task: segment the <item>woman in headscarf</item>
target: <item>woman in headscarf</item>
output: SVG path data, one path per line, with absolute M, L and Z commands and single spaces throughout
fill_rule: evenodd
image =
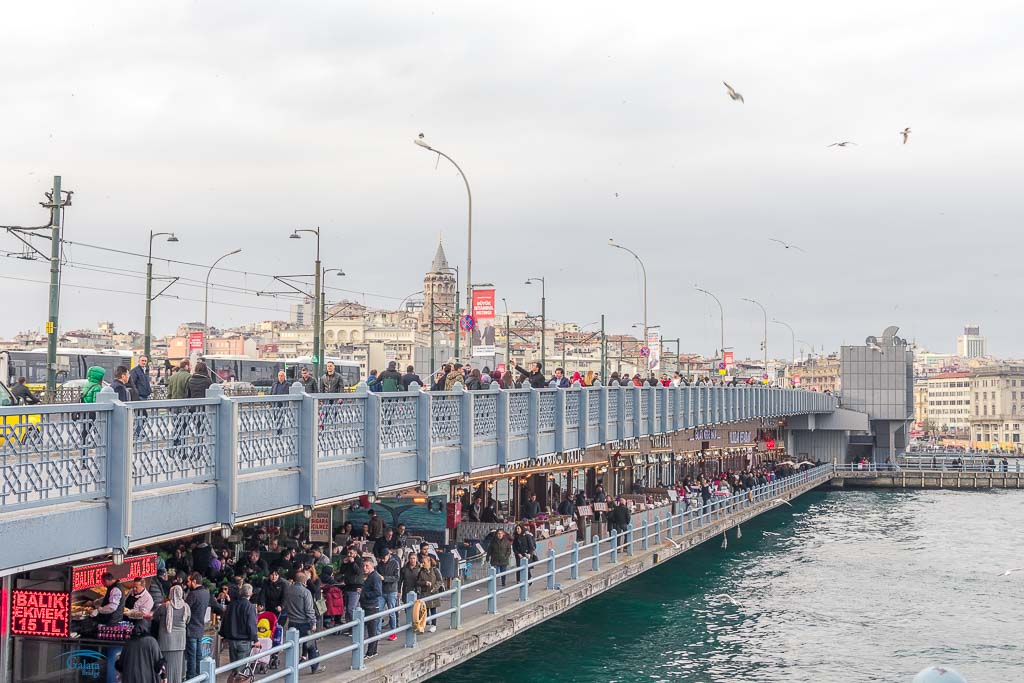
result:
M 170 590 L 169 600 L 158 607 L 154 614 L 154 622 L 159 627 L 158 644 L 166 663 L 167 683 L 180 683 L 183 679 L 183 658 L 186 642 L 186 626 L 190 619 L 191 614 L 190 609 L 183 599 L 183 588 L 179 585 L 173 585 Z
M 582 386 L 586 386 L 581 375 L 579 371 L 574 371 L 570 379 L 570 386 L 574 385 L 578 383 Z
M 148 631 L 137 623 L 133 628 L 130 640 L 123 647 L 120 654 L 115 662 L 115 670 L 120 673 L 120 681 L 135 683 L 161 683 L 165 680 L 159 674 L 164 670 L 165 662 L 156 639 L 149 635 Z

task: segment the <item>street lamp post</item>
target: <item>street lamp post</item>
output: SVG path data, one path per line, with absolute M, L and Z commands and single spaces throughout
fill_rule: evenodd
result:
M 782 325 L 789 329 L 791 334 L 791 338 L 792 348 L 791 347 L 792 358 L 796 361 L 796 354 L 795 347 L 796 343 L 795 332 L 792 326 L 785 322 L 777 319 L 772 319 L 772 322 L 777 324 Z
M 725 347 L 724 342 L 724 309 L 718 297 L 708 290 L 695 286 L 695 289 L 700 292 L 704 293 L 711 297 L 717 303 L 720 310 L 720 352 L 722 355 L 722 360 L 724 363 L 724 351 Z
M 629 252 L 635 258 L 642 268 L 643 278 L 643 338 L 642 343 L 645 347 L 647 345 L 648 317 L 647 284 L 647 277 L 645 265 L 643 261 L 636 252 L 622 245 L 618 244 L 610 237 L 607 245 Z
M 242 252 L 240 248 L 227 253 L 216 259 L 210 267 L 207 274 L 205 282 L 204 305 L 204 322 L 203 345 L 203 356 L 207 354 L 209 332 L 208 315 L 209 293 L 209 282 L 212 272 L 220 261 L 230 256 Z
M 761 308 L 764 318 L 764 327 L 762 345 L 764 353 L 764 371 L 767 380 L 768 372 L 768 362 L 767 339 L 767 324 L 768 320 L 767 316 L 767 312 L 765 308 L 759 301 L 748 298 L 742 298 L 742 300 L 756 305 Z
M 154 298 L 152 294 L 153 271 L 152 256 L 153 241 L 156 236 L 167 236 L 167 242 L 175 243 L 179 241 L 173 232 L 154 232 L 150 230 L 146 277 L 146 299 L 144 329 L 144 355 L 149 359 L 151 351 L 151 305 Z
M 437 154 L 451 162 L 462 178 L 466 188 L 468 200 L 467 243 L 467 290 L 466 309 L 468 313 L 472 311 L 472 238 L 472 197 L 470 185 L 466 176 L 462 169 L 451 157 L 428 144 L 422 133 L 413 140 L 415 144 Z M 467 347 L 471 346 L 471 332 L 467 331 Z M 455 331 L 458 337 L 458 326 Z
M 504 305 L 506 316 L 506 325 L 505 329 L 506 343 L 506 352 L 505 363 L 507 369 L 511 367 L 511 340 L 510 315 L 506 298 L 502 296 L 502 301 Z
M 314 289 L 314 300 L 313 343 L 314 365 L 317 377 L 321 377 L 323 364 L 320 331 L 322 317 L 321 304 L 321 281 L 322 277 L 320 253 L 320 227 L 313 229 L 295 229 L 288 239 L 301 239 L 300 233 L 304 232 L 314 234 L 316 238 L 316 255 L 314 272 L 315 276 Z
M 542 373 L 547 370 L 545 363 L 546 341 L 546 282 L 544 277 L 531 277 L 526 280 L 525 284 L 529 285 L 535 282 L 540 282 L 542 291 L 541 302 L 541 316 L 542 320 L 541 329 L 541 363 Z

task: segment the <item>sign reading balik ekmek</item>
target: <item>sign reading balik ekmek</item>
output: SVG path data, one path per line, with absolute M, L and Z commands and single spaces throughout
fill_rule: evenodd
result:
M 70 594 L 66 592 L 22 589 L 16 589 L 11 592 L 11 634 L 20 635 L 60 638 L 66 638 L 69 634 Z

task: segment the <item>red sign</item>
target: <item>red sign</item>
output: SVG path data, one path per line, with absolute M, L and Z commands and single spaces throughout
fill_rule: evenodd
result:
M 459 324 L 461 328 L 466 331 L 473 329 L 475 322 L 473 317 L 469 315 L 465 315 L 460 318 Z
M 70 595 L 64 592 L 20 589 L 16 589 L 11 592 L 11 633 L 17 635 L 65 638 L 69 636 Z
M 188 336 L 188 351 L 202 351 L 204 347 L 204 332 L 190 332 Z
M 734 351 L 724 351 L 723 358 L 726 369 L 732 368 L 734 365 Z
M 455 501 L 453 502 L 448 502 L 446 506 L 446 528 L 451 529 L 456 529 L 461 522 L 461 501 Z
M 493 319 L 495 316 L 495 289 L 474 289 L 472 293 L 472 315 L 477 320 Z
M 125 558 L 121 565 L 116 565 L 111 561 L 78 566 L 72 568 L 72 592 L 102 585 L 102 575 L 108 571 L 118 580 L 152 577 L 157 574 L 157 553 L 132 557 Z
M 774 439 L 767 439 L 766 442 L 766 448 L 769 450 L 774 450 L 776 445 L 776 444 Z

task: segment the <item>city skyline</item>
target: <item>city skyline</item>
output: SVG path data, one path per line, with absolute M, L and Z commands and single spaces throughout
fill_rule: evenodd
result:
M 64 331 L 110 319 L 121 329 L 142 329 L 144 259 L 90 250 L 91 243 L 144 254 L 148 230 L 176 232 L 179 244 L 155 243 L 156 273 L 202 279 L 203 269 L 166 265 L 166 257 L 206 264 L 234 248 L 244 248 L 212 282 L 253 292 L 276 288 L 263 274 L 310 273 L 314 253 L 309 241 L 285 242 L 294 228 L 322 226 L 326 266 L 346 269 L 328 299 L 366 292 L 363 302 L 382 308 L 418 288 L 441 229 L 452 265 L 465 266 L 465 193 L 457 174 L 411 143 L 418 132 L 459 161 L 474 189 L 474 281 L 493 282 L 512 308 L 539 312 L 538 290 L 522 285 L 526 277 L 546 276 L 549 319 L 585 322 L 607 314 L 609 332 L 628 332 L 641 315 L 640 270 L 629 256 L 606 247 L 609 236 L 639 252 L 649 272 L 650 322 L 687 349 L 710 355 L 718 345 L 718 308 L 693 285 L 715 291 L 725 306 L 726 342 L 741 357 L 759 357 L 761 313 L 741 298 L 754 297 L 818 349 L 833 350 L 893 325 L 926 349 L 952 352 L 957 331 L 968 321 L 982 325 L 992 356 L 1020 356 L 1021 324 L 1011 314 L 1020 274 L 992 263 L 984 244 L 1013 247 L 1016 210 L 1009 201 L 1021 143 L 1003 135 L 1021 101 L 1012 31 L 1021 11 L 1011 3 L 930 12 L 931 4 L 913 3 L 879 12 L 868 6 L 821 12 L 812 3 L 783 17 L 770 8 L 642 11 L 613 7 L 579 16 L 578 5 L 549 9 L 543 16 L 471 5 L 429 10 L 382 4 L 371 10 L 311 7 L 303 13 L 267 4 L 245 12 L 235 8 L 88 9 L 72 4 L 44 21 L 41 8 L 15 7 L 10 24 L 23 27 L 0 47 L 17 100 L 0 114 L 5 129 L 0 224 L 38 225 L 46 219 L 37 205 L 55 173 L 77 194 L 66 216 L 67 261 L 60 317 Z M 46 263 L 2 259 L 4 297 L 22 303 L 4 316 L 0 337 L 44 326 Z M 287 315 L 289 300 L 213 290 L 209 318 L 220 327 Z M 178 283 L 154 304 L 154 333 L 164 335 L 180 322 L 202 318 L 202 289 Z M 769 324 L 769 356 L 789 356 L 790 332 Z M 29 60 L 20 58 L 52 28 L 62 31 L 61 43 Z M 540 40 L 530 61 L 518 60 L 522 36 L 546 38 L 558 33 L 563 40 Z M 850 43 L 873 45 L 871 57 L 851 57 Z M 18 242 L 3 234 L 0 253 L 21 251 Z M 723 78 L 745 96 L 743 104 L 728 98 Z M 898 133 L 907 125 L 914 131 L 905 146 Z M 856 147 L 826 148 L 848 138 Z M 708 29 L 729 24 L 726 37 Z M 805 250 L 784 249 L 773 237 Z

